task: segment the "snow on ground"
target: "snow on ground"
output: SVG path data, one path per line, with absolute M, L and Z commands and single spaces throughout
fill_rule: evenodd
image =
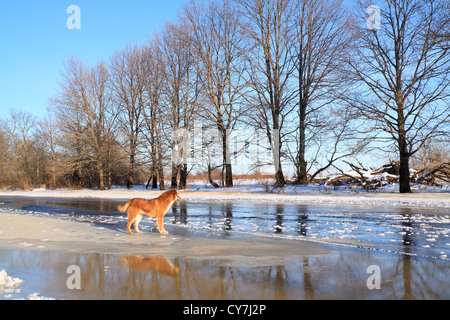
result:
M 282 189 L 274 189 L 256 180 L 236 180 L 234 188 L 222 188 L 216 189 L 202 181 L 196 181 L 189 184 L 187 189 L 179 192 L 182 199 L 189 201 L 208 201 L 212 200 L 227 201 L 245 201 L 293 203 L 299 203 L 313 205 L 344 205 L 415 207 L 427 207 L 450 208 L 450 184 L 441 188 L 412 185 L 413 194 L 399 194 L 397 184 L 386 186 L 375 191 L 367 192 L 361 189 L 350 189 L 341 187 L 337 188 L 320 186 L 288 186 Z M 85 189 L 81 190 L 59 189 L 55 190 L 37 189 L 30 191 L 0 191 L 0 196 L 18 196 L 52 198 L 95 198 L 124 200 L 136 197 L 152 198 L 160 194 L 160 191 L 146 190 L 144 186 L 137 186 L 130 190 L 123 187 L 114 187 L 110 190 L 91 190 Z

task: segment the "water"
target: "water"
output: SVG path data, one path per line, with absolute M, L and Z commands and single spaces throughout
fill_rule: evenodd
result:
M 224 234 L 254 234 L 287 239 L 301 239 L 311 241 L 322 242 L 361 247 L 376 250 L 397 250 L 405 253 L 434 258 L 450 261 L 447 256 L 450 250 L 450 218 L 448 212 L 439 212 L 432 210 L 405 208 L 381 208 L 312 206 L 287 204 L 267 204 L 239 203 L 198 203 L 192 204 L 182 203 L 174 207 L 171 219 L 172 223 L 183 226 L 189 229 L 201 229 Z
M 15 298 L 35 292 L 60 299 L 450 299 L 450 237 L 450 216 L 446 209 L 385 208 L 372 208 L 353 206 L 314 206 L 266 203 L 178 201 L 165 217 L 166 230 L 170 232 L 170 237 L 157 237 L 159 247 L 153 245 L 146 254 L 131 252 L 124 254 L 82 252 L 8 247 L 0 250 L 0 269 L 4 268 L 10 275 L 24 279 L 20 294 L 13 294 Z M 80 221 L 97 225 L 96 232 L 108 231 L 116 233 L 132 242 L 148 234 L 157 235 L 156 220 L 148 218 L 143 219 L 139 227 L 144 233 L 134 240 L 125 231 L 127 217 L 115 209 L 119 201 L 94 199 L 43 199 L 0 197 L 0 212 L 38 216 L 51 216 L 59 219 Z M 82 290 L 68 290 L 66 286 L 66 267 L 74 264 L 80 266 L 82 273 Z M 373 265 L 381 267 L 381 290 L 369 290 L 367 268 Z M 305 242 L 327 249 L 319 254 L 295 254 L 293 248 L 300 250 Z M 273 253 L 286 242 L 294 244 L 276 257 Z M 211 239 L 220 239 L 231 246 L 217 246 Z M 194 255 L 185 252 L 194 248 L 208 253 Z M 252 254 L 252 244 L 256 246 L 260 241 L 263 245 Z M 247 244 L 245 248 L 231 244 Z
M 165 217 L 165 225 L 168 229 L 184 235 L 200 233 L 224 237 L 235 237 L 244 234 L 283 239 L 301 240 L 384 251 L 450 261 L 450 213 L 445 209 L 436 209 L 385 207 L 372 208 L 352 206 L 345 207 L 315 206 L 288 204 L 233 202 L 217 202 L 179 201 L 174 204 Z M 124 226 L 127 221 L 126 215 L 118 212 L 116 208 L 118 201 L 95 199 L 28 199 L 0 198 L 0 211 L 35 215 L 54 216 L 59 218 L 98 224 Z M 156 220 L 146 217 L 140 224 L 141 231 L 156 232 Z

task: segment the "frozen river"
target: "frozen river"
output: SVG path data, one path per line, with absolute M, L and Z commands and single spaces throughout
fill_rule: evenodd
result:
M 417 256 L 450 261 L 450 212 L 445 209 L 398 207 L 378 207 L 370 208 L 362 206 L 310 206 L 302 204 L 283 204 L 247 202 L 243 201 L 225 202 L 181 201 L 175 203 L 164 219 L 170 233 L 186 234 L 199 232 L 221 237 L 235 237 L 243 234 L 284 239 L 331 243 L 337 245 L 364 248 L 372 250 L 391 251 Z M 16 213 L 51 216 L 72 220 L 108 225 L 124 226 L 127 220 L 126 215 L 118 212 L 115 207 L 122 201 L 95 199 L 47 199 L 0 198 L 0 210 Z M 143 231 L 156 231 L 156 221 L 146 216 L 140 225 Z
M 326 247 L 329 253 L 306 256 L 297 256 L 288 252 L 280 259 L 252 265 L 233 260 L 232 255 L 221 262 L 208 257 L 208 250 L 201 260 L 191 258 L 172 250 L 165 258 L 183 274 L 178 293 L 168 290 L 161 298 L 189 298 L 224 299 L 242 298 L 238 292 L 246 292 L 246 298 L 281 299 L 362 298 L 427 299 L 431 298 L 450 299 L 450 213 L 445 209 L 402 207 L 328 206 L 237 201 L 182 201 L 174 204 L 165 219 L 166 230 L 170 232 L 169 238 L 198 239 L 204 243 L 211 239 L 229 240 L 230 246 L 227 250 L 233 253 L 233 242 L 242 239 L 259 239 L 263 242 L 274 240 L 300 244 L 307 243 Z M 124 202 L 111 199 L 53 199 L 10 197 L 0 197 L 0 212 L 37 216 L 52 216 L 64 220 L 81 221 L 105 228 L 124 231 L 127 217 L 116 210 L 117 204 Z M 369 290 L 365 284 L 370 275 L 367 268 L 374 265 L 381 269 L 382 290 Z M 107 277 L 106 273 L 130 258 L 111 255 L 102 255 L 95 258 L 102 260 L 101 264 L 108 266 L 103 277 Z M 199 274 L 209 279 L 210 283 L 227 284 L 222 293 L 210 293 L 200 279 Z M 146 233 L 156 233 L 156 221 L 145 217 L 139 228 Z M 149 293 L 141 292 L 132 298 L 155 298 Z M 119 294 L 110 296 L 106 294 L 101 298 L 131 298 Z M 186 286 L 195 292 L 185 297 Z M 89 260 L 88 255 L 77 257 L 78 261 Z M 23 254 L 13 250 L 8 256 Z M 4 260 L 4 267 L 15 268 Z M 66 253 L 61 253 L 60 259 L 67 259 Z M 171 277 L 167 274 L 163 278 L 167 283 Z M 259 256 L 264 256 L 264 252 L 258 252 Z M 200 292 L 209 293 L 204 297 Z M 45 264 L 47 257 L 40 262 Z M 252 255 L 250 247 L 247 254 Z

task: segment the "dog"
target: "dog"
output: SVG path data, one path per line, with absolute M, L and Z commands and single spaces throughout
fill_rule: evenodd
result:
M 123 263 L 126 265 L 132 270 L 137 272 L 149 270 L 155 271 L 164 275 L 176 278 L 180 272 L 180 268 L 174 266 L 170 260 L 161 255 L 153 256 L 136 256 L 130 255 L 128 256 L 121 257 L 117 260 L 121 263 Z
M 150 200 L 136 198 L 129 201 L 124 205 L 118 205 L 118 210 L 121 212 L 127 212 L 128 218 L 127 230 L 129 234 L 132 234 L 130 227 L 134 221 L 134 226 L 137 233 L 142 233 L 139 229 L 139 223 L 145 214 L 153 218 L 157 218 L 158 229 L 161 235 L 167 235 L 168 233 L 164 228 L 163 218 L 172 205 L 177 200 L 181 200 L 177 193 L 177 190 L 173 189 L 162 194 L 157 198 Z

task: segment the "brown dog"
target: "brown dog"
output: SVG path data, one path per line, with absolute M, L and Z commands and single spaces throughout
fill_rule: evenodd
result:
M 181 200 L 177 193 L 177 190 L 173 189 L 162 194 L 157 198 L 150 200 L 136 198 L 131 200 L 124 205 L 118 205 L 118 210 L 121 212 L 127 212 L 128 218 L 127 230 L 130 235 L 132 233 L 130 227 L 134 221 L 134 226 L 137 233 L 142 233 L 138 227 L 141 220 L 145 214 L 153 218 L 157 217 L 158 228 L 159 232 L 164 235 L 169 234 L 164 228 L 163 218 L 169 209 L 176 200 Z
M 127 265 L 131 270 L 139 272 L 140 271 L 152 270 L 165 275 L 173 277 L 177 277 L 180 271 L 180 267 L 175 267 L 170 260 L 161 255 L 153 256 L 138 256 L 128 255 L 130 256 L 119 257 L 118 261 Z

